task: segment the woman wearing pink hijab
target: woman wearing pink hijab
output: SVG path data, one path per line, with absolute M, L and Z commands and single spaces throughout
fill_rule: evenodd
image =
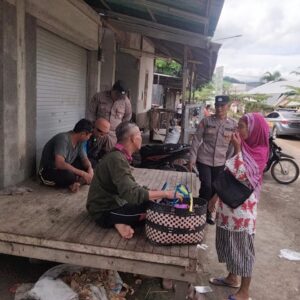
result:
M 226 162 L 226 168 L 239 180 L 255 190 L 249 198 L 240 206 L 235 209 L 230 208 L 216 195 L 209 201 L 209 210 L 213 211 L 217 205 L 216 224 L 216 246 L 219 262 L 225 263 L 229 274 L 225 277 L 213 278 L 209 279 L 211 284 L 237 288 L 238 290 L 234 295 L 230 295 L 227 300 L 249 300 L 249 290 L 254 262 L 255 255 L 254 248 L 254 239 L 257 211 L 257 204 L 259 199 L 262 182 L 263 171 L 267 163 L 269 151 L 269 129 L 267 124 L 262 115 L 258 113 L 250 113 L 245 115 L 239 120 L 237 132 L 233 134 L 232 141 L 235 151 L 235 155 Z

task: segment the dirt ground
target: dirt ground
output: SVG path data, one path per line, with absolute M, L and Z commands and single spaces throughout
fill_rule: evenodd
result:
M 300 252 L 300 178 L 295 183 L 286 186 L 276 183 L 268 172 L 265 177 L 260 203 L 258 209 L 257 232 L 255 239 L 256 255 L 256 263 L 251 286 L 251 296 L 253 300 L 293 300 L 300 299 L 300 261 L 290 261 L 278 256 L 281 249 L 289 249 Z M 43 272 L 52 267 L 54 263 L 46 262 L 37 264 L 31 263 L 28 259 L 4 255 L 0 255 L 0 300 L 14 300 L 13 290 L 17 284 L 31 282 L 35 282 Z M 215 226 L 208 226 L 205 243 L 209 246 L 207 250 L 201 250 L 200 256 L 203 262 L 203 271 L 199 275 L 198 285 L 208 285 L 208 278 L 217 275 L 225 275 L 226 271 L 224 266 L 218 263 L 214 246 Z M 132 284 L 136 293 L 128 299 L 141 300 L 171 300 L 174 296 L 173 292 L 163 291 L 160 287 L 160 280 L 156 278 L 142 278 L 142 285 L 134 285 L 135 279 L 131 274 L 120 274 L 124 281 Z M 300 166 L 300 139 L 277 139 L 284 151 L 295 156 Z M 214 300 L 224 299 L 235 290 L 212 286 L 213 292 L 206 295 L 203 299 Z

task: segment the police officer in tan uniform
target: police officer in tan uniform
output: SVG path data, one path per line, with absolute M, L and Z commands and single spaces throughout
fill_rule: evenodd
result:
M 216 111 L 215 115 L 203 118 L 193 138 L 190 154 L 190 170 L 196 164 L 199 174 L 199 178 L 201 183 L 201 187 L 199 192 L 199 196 L 209 201 L 213 195 L 212 183 L 220 172 L 224 169 L 226 159 L 233 155 L 233 147 L 231 144 L 231 137 L 237 126 L 236 121 L 226 116 L 229 108 L 229 97 L 224 95 L 215 97 L 215 107 Z M 210 224 L 215 224 L 209 212 L 207 213 L 207 222 Z
M 115 129 L 121 122 L 130 121 L 132 116 L 132 110 L 131 103 L 127 95 L 127 89 L 122 81 L 118 79 L 115 83 L 110 91 L 106 91 L 97 93 L 93 96 L 89 104 L 88 109 L 87 115 L 89 120 L 94 121 L 100 118 L 104 118 L 110 122 L 110 131 L 108 137 L 108 143 L 107 148 L 113 148 L 116 143 Z

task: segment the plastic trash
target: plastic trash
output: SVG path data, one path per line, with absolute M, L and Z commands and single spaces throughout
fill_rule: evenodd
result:
M 197 249 L 207 250 L 208 246 L 209 245 L 203 244 L 197 244 L 196 248 L 197 246 Z
M 169 144 L 167 143 L 176 144 L 179 142 L 181 131 L 180 132 L 180 127 L 176 126 L 172 127 L 170 127 L 168 132 L 167 133 L 164 143 Z
M 196 292 L 201 294 L 211 292 L 213 291 L 211 287 L 209 286 L 196 286 L 194 287 L 196 291 Z
M 280 258 L 284 258 L 288 260 L 295 261 L 300 261 L 300 252 L 298 252 L 288 249 L 281 249 L 280 252 L 279 256 Z
M 77 294 L 67 285 L 62 281 L 58 279 L 55 279 L 48 277 L 38 280 L 38 281 L 34 286 L 27 294 L 26 296 L 31 298 L 29 299 L 46 300 L 60 299 L 63 300 L 77 300 L 79 299 Z
M 61 264 L 50 269 L 43 274 L 36 283 L 31 290 L 24 294 L 24 299 L 49 300 L 77 300 L 82 299 L 84 294 L 84 299 L 93 300 L 107 300 L 111 298 L 119 296 L 124 284 L 117 271 L 96 269 L 72 265 L 66 264 Z

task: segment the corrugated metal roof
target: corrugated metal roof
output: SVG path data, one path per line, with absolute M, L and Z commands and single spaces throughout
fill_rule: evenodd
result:
M 195 33 L 202 34 L 206 36 L 213 36 L 217 25 L 224 2 L 224 0 L 161 0 L 85 0 L 88 4 L 94 8 L 99 12 L 113 11 L 114 12 L 154 22 Z
M 247 94 L 251 95 L 256 94 L 284 94 L 288 93 L 292 91 L 292 86 L 295 87 L 300 88 L 300 81 L 272 81 L 250 90 L 245 94 Z
M 102 19 L 118 30 L 126 32 L 133 32 L 138 33 L 151 39 L 155 48 L 155 56 L 163 55 L 169 57 L 182 63 L 184 50 L 184 46 L 188 46 L 188 61 L 194 64 L 197 76 L 198 85 L 204 82 L 211 80 L 215 66 L 219 49 L 221 45 L 216 43 L 211 42 L 210 37 L 214 34 L 224 2 L 223 0 L 137 0 L 84 0 L 91 6 L 101 15 Z
M 275 94 L 273 95 L 266 100 L 266 104 L 273 107 L 277 106 L 282 100 L 281 95 L 283 94 Z

